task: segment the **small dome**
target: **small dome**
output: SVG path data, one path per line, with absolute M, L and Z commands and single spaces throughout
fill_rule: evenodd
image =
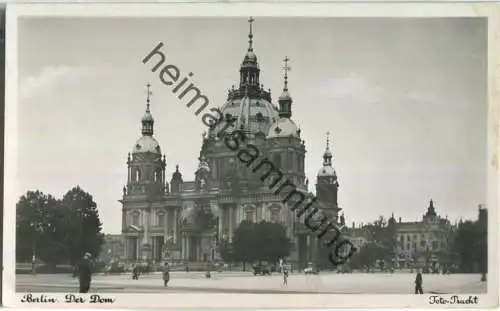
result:
M 141 122 L 149 122 L 147 121 L 151 122 L 155 120 L 154 119 L 152 115 L 148 110 L 144 115 L 141 120 L 143 121 Z
M 327 149 L 324 154 L 323 157 L 332 157 L 333 156 L 330 150 L 328 149 Z
M 208 163 L 206 161 L 204 157 L 202 157 L 199 163 L 198 167 L 198 171 L 202 172 L 206 172 L 206 173 L 210 172 L 210 168 Z
M 257 58 L 256 54 L 252 51 L 248 51 L 245 56 L 242 65 L 243 67 L 247 67 L 249 64 L 251 67 L 255 67 L 258 68 Z
M 271 125 L 269 129 L 267 138 L 286 137 L 290 137 L 290 136 L 294 137 L 299 138 L 298 129 L 297 125 L 290 119 L 288 118 L 279 118 L 278 120 Z
M 317 176 L 319 177 L 336 176 L 336 173 L 333 167 L 331 166 L 323 166 L 319 171 Z
M 151 136 L 142 136 L 136 143 L 133 148 L 133 152 L 134 154 L 139 153 L 146 153 L 148 152 L 157 154 L 161 155 L 161 149 L 157 140 Z
M 285 100 L 291 100 L 291 96 L 289 92 L 290 91 L 285 90 L 287 91 L 283 91 L 279 98 L 280 101 Z

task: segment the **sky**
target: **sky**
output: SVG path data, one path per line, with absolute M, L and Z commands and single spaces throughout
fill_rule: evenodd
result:
M 294 100 L 292 118 L 301 127 L 301 135 L 306 143 L 306 174 L 313 192 L 317 173 L 321 167 L 327 131 L 331 133 L 333 160 L 339 179 L 339 201 L 347 222 L 370 222 L 382 215 L 389 218 L 392 213 L 406 221 L 420 220 L 432 198 L 439 215 L 452 219 L 477 219 L 477 205 L 486 202 L 487 174 L 486 20 L 475 18 L 438 18 L 434 19 L 400 18 L 316 18 L 254 17 L 254 47 L 261 69 L 260 79 L 266 88 L 271 88 L 275 104 L 283 86 L 283 58 L 290 57 L 289 90 Z M 18 135 L 17 190 L 19 196 L 36 189 L 60 197 L 77 184 L 92 195 L 98 206 L 105 233 L 121 232 L 121 198 L 127 175 L 126 158 L 140 135 L 140 120 L 145 111 L 147 82 L 152 84 L 151 112 L 155 118 L 155 136 L 166 156 L 168 181 L 178 163 L 185 180 L 193 180 L 205 127 L 200 118 L 172 93 L 171 87 L 163 85 L 149 64 L 145 65 L 141 61 L 159 42 L 163 42 L 167 63 L 179 67 L 182 78 L 189 72 L 195 73 L 190 79 L 210 100 L 210 107 L 223 106 L 230 85 L 238 84 L 240 64 L 248 46 L 248 23 L 246 18 L 172 18 L 74 18 L 21 17 L 18 26 Z

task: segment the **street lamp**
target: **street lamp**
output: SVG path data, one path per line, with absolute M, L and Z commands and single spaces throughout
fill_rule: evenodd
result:
M 30 203 L 32 207 L 35 211 L 35 218 L 30 224 L 31 229 L 32 228 L 33 232 L 33 236 L 32 255 L 32 273 L 36 275 L 36 243 L 38 231 L 40 229 L 40 225 L 41 225 L 38 219 L 38 210 L 36 209 L 37 205 L 38 202 L 34 199 L 33 198 L 30 202 Z
M 30 223 L 30 227 L 32 227 L 33 232 L 33 236 L 32 255 L 32 261 L 31 259 L 32 265 L 32 273 L 35 274 L 36 274 L 36 245 L 37 231 L 37 227 L 35 222 L 31 222 L 33 223 Z

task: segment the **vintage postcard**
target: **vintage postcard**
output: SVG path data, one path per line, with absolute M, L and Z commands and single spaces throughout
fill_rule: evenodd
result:
M 28 308 L 305 308 L 392 307 L 495 307 L 498 303 L 498 108 L 498 9 L 493 5 L 446 4 L 370 5 L 191 4 L 129 5 L 10 5 L 7 9 L 7 80 L 3 299 L 6 306 Z

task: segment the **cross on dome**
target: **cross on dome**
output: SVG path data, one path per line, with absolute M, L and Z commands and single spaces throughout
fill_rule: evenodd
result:
M 333 156 L 330 150 L 330 132 L 327 132 L 326 135 L 326 149 L 323 156 L 323 166 L 332 166 L 332 158 Z
M 253 44 L 253 34 L 252 30 L 253 22 L 254 21 L 253 17 L 251 17 L 248 19 L 249 25 L 249 29 L 250 27 L 248 38 L 249 36 L 249 46 L 248 51 L 251 52 L 253 51 L 252 42 Z
M 285 66 L 284 64 L 283 70 L 284 68 L 284 91 L 288 91 L 288 85 L 287 87 L 288 81 L 288 73 L 291 69 L 291 68 L 288 64 L 289 59 L 287 55 L 284 60 Z
M 149 110 L 150 104 L 150 96 L 153 94 L 150 89 L 151 85 L 152 84 L 148 83 L 146 84 L 147 90 L 147 110 L 145 111 L 149 112 L 150 108 Z

